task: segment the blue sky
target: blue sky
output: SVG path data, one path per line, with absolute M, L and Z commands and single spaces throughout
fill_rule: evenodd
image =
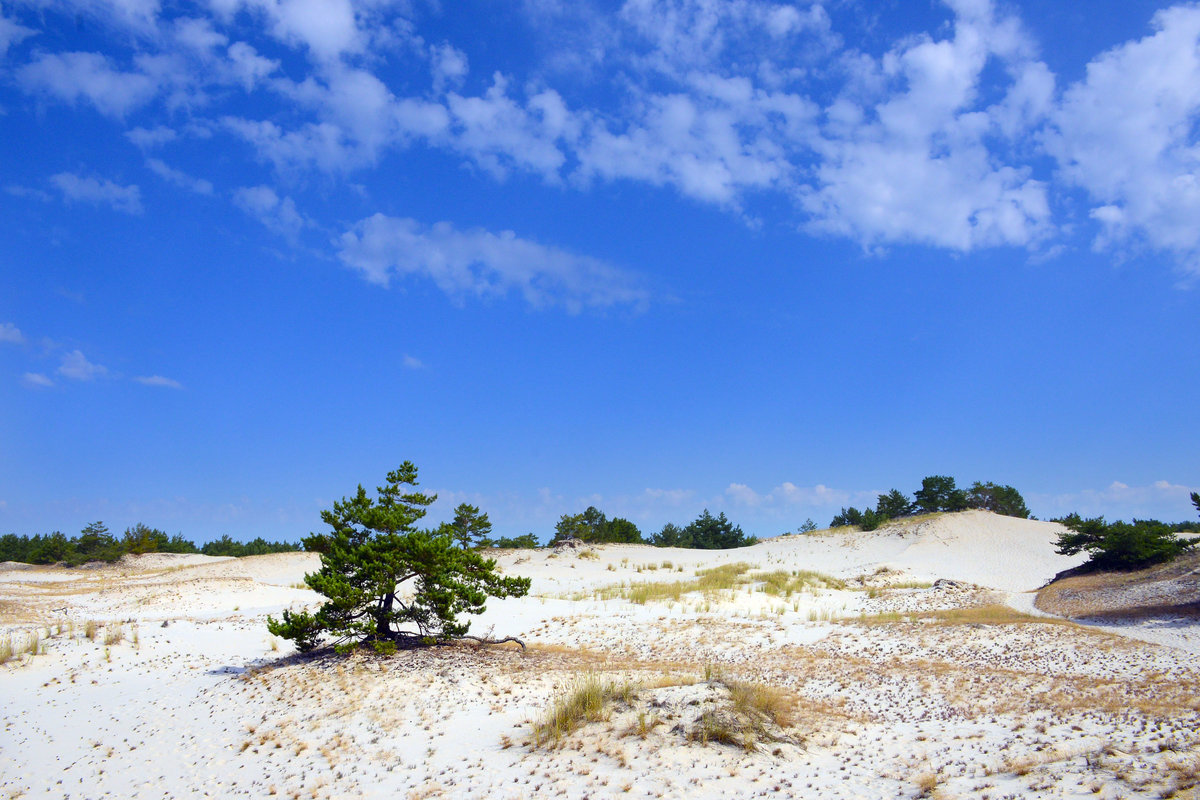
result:
M 1200 9 L 1196 3 L 762 2 L 755 0 L 462 0 L 208 0 L 4 0 L 0 23 L 0 532 L 74 531 L 99 518 L 118 530 L 140 521 L 202 541 L 221 535 L 293 539 L 320 527 L 319 510 L 409 458 L 439 498 L 435 520 L 463 500 L 482 506 L 502 534 L 549 534 L 557 517 L 593 505 L 652 530 L 712 508 L 760 536 L 784 532 L 937 474 L 1016 485 L 1039 517 L 1069 513 L 1190 519 L 1200 471 L 1196 457 L 1200 360 Z

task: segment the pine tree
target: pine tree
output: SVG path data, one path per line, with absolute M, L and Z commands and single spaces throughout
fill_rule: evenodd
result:
M 378 499 L 371 499 L 360 484 L 356 496 L 335 503 L 320 515 L 333 531 L 313 534 L 303 540 L 306 550 L 321 553 L 321 569 L 305 576 L 305 584 L 328 599 L 316 613 L 284 611 L 282 620 L 268 619 L 270 633 L 295 641 L 302 652 L 314 648 L 327 633 L 341 651 L 363 642 L 371 642 L 379 652 L 391 652 L 397 645 L 432 644 L 467 635 L 470 623 L 458 621 L 458 615 L 483 613 L 487 597 L 521 597 L 529 591 L 528 578 L 502 577 L 496 572 L 494 560 L 484 558 L 478 551 L 458 546 L 449 534 L 415 527 L 436 497 L 417 492 L 417 468 L 408 461 L 387 475 L 387 485 L 377 488 Z

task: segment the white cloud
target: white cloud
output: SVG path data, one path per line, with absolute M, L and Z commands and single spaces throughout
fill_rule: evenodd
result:
M 176 139 L 178 135 L 175 130 L 166 126 L 160 125 L 153 128 L 136 127 L 126 132 L 126 137 L 139 148 L 144 150 L 154 148 Z
M 276 71 L 279 67 L 279 62 L 259 55 L 253 47 L 243 42 L 235 42 L 228 47 L 227 51 L 228 59 L 227 68 L 231 76 L 248 92 Z
M 81 381 L 90 381 L 98 377 L 102 377 L 108 374 L 107 367 L 89 362 L 80 350 L 75 350 L 62 356 L 62 362 L 56 373 L 69 379 Z
M 1200 274 L 1200 145 L 1196 128 L 1200 113 L 1200 6 L 1177 6 L 1157 12 L 1152 20 L 1156 33 L 1109 50 L 1089 63 L 1085 79 L 1065 91 L 1046 145 L 1060 163 L 1063 177 L 1084 189 L 1096 203 L 1090 214 L 1103 228 L 1095 243 L 1098 248 L 1119 247 L 1142 240 L 1154 249 L 1173 252 L 1187 270 Z
M 207 195 L 213 195 L 213 187 L 210 181 L 195 178 L 171 167 L 158 159 L 150 158 L 146 162 L 148 168 L 165 180 L 176 185 L 198 194 Z
M 134 377 L 134 381 L 146 386 L 167 388 L 179 390 L 183 388 L 182 384 L 175 380 L 165 377 L 157 375 L 151 376 L 140 376 Z
M 29 388 L 44 388 L 54 386 L 54 382 L 46 375 L 39 373 L 26 372 L 22 377 L 22 384 Z
M 421 360 L 408 354 L 403 354 L 402 363 L 405 368 L 416 370 L 424 369 L 426 366 Z
M 465 78 L 469 70 L 467 54 L 448 44 L 443 44 L 430 49 L 430 56 L 433 86 L 434 94 L 441 94 L 447 86 L 459 86 Z
M 0 59 L 6 55 L 8 48 L 19 43 L 29 37 L 35 35 L 36 31 L 20 25 L 11 19 L 0 16 Z
M 156 80 L 141 72 L 128 72 L 114 69 L 103 55 L 97 53 L 69 52 L 60 54 L 40 53 L 35 60 L 17 69 L 17 81 L 26 92 L 49 95 L 71 104 L 85 100 L 103 114 L 120 118 L 150 101 L 158 91 Z
M 501 296 L 515 289 L 533 306 L 563 305 L 573 313 L 585 307 L 642 306 L 649 297 L 631 276 L 599 260 L 519 238 L 509 230 L 498 234 L 478 229 L 461 231 L 445 221 L 427 228 L 412 219 L 388 217 L 378 213 L 356 224 L 341 237 L 339 255 L 344 264 L 360 271 L 366 280 L 386 287 L 393 276 L 419 275 L 433 280 L 441 290 L 456 298 L 466 295 Z
M 49 179 L 68 202 L 84 202 L 99 205 L 107 205 L 116 210 L 131 214 L 142 214 L 142 207 L 139 187 L 135 185 L 123 186 L 107 180 L 90 177 L 83 177 L 70 173 L 59 173 Z
M 802 487 L 786 481 L 765 494 L 761 494 L 746 484 L 731 483 L 724 492 L 726 498 L 740 505 L 773 509 L 782 509 L 798 506 L 809 506 L 827 508 L 844 504 L 853 498 L 860 502 L 862 497 L 869 497 L 873 504 L 875 492 L 860 492 L 852 493 L 841 490 L 836 490 L 821 484 L 811 487 Z
M 865 246 L 912 242 L 963 251 L 998 245 L 1032 246 L 1051 233 L 1051 213 L 1045 184 L 1031 178 L 1029 168 L 1004 163 L 988 141 L 999 130 L 1015 136 L 1021 124 L 1033 119 L 1048 96 L 1047 71 L 1027 56 L 1032 49 L 1013 18 L 997 19 L 988 0 L 951 2 L 956 12 L 953 38 L 938 40 L 925 35 L 903 43 L 876 61 L 863 56 L 852 62 L 860 73 L 859 88 L 853 86 L 827 108 L 823 139 L 817 143 L 816 184 L 800 193 L 801 205 L 810 216 L 809 229 L 855 238 Z M 993 108 L 980 105 L 981 74 L 990 62 L 1003 67 L 1010 73 L 1010 90 L 1005 100 Z
M 12 323 L 5 322 L 0 324 L 0 343 L 7 343 L 20 344 L 24 342 L 25 338 L 19 329 Z
M 556 142 L 561 138 L 572 139 L 578 129 L 558 94 L 552 90 L 541 92 L 523 106 L 509 96 L 507 78 L 495 72 L 492 84 L 482 97 L 466 97 L 451 93 L 447 97 L 447 104 L 452 116 L 455 130 L 454 146 L 468 155 L 491 174 L 502 178 L 512 166 L 539 174 L 550 180 L 555 180 L 566 158 Z
M 1028 501 L 1032 507 L 1048 509 L 1050 517 L 1076 512 L 1085 517 L 1094 516 L 1105 516 L 1111 519 L 1130 519 L 1136 517 L 1159 516 L 1169 521 L 1192 518 L 1194 509 L 1190 501 L 1190 492 L 1199 491 L 1200 487 L 1176 484 L 1166 480 L 1159 480 L 1147 485 L 1131 485 L 1115 480 L 1103 489 L 1089 489 L 1055 495 L 1031 494 Z M 1162 512 L 1164 508 L 1178 510 Z
M 246 0 L 242 2 L 223 0 L 213 5 L 225 8 L 231 12 L 241 6 L 259 12 L 269 21 L 272 35 L 284 43 L 306 47 L 315 60 L 323 62 L 333 61 L 343 54 L 361 51 L 369 38 L 359 28 L 355 6 L 348 0 Z M 365 11 L 370 4 L 361 4 Z
M 294 201 L 289 197 L 281 197 L 270 187 L 261 185 L 254 187 L 244 187 L 237 190 L 234 195 L 234 202 L 244 211 L 257 219 L 270 230 L 295 243 L 307 222 L 297 210 Z

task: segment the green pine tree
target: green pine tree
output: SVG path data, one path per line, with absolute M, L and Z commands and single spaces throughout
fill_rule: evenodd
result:
M 312 649 L 328 634 L 341 652 L 361 642 L 370 642 L 381 652 L 388 652 L 398 645 L 432 644 L 468 634 L 469 623 L 459 621 L 458 615 L 483 613 L 487 597 L 523 597 L 529 590 L 530 579 L 498 575 L 494 560 L 484 558 L 477 550 L 460 547 L 449 534 L 415 527 L 436 497 L 417 492 L 417 468 L 408 461 L 387 475 L 387 485 L 377 488 L 378 499 L 371 499 L 360 484 L 356 496 L 334 503 L 332 509 L 321 512 L 322 520 L 333 529 L 327 533 L 315 533 L 304 539 L 305 549 L 321 554 L 321 568 L 304 577 L 308 586 L 328 599 L 315 613 L 284 611 L 282 621 L 267 617 L 270 633 L 295 641 L 302 652 Z

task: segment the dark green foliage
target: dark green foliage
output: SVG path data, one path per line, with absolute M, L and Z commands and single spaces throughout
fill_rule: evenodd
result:
M 1190 498 L 1193 504 L 1196 508 L 1199 513 L 1200 511 L 1200 493 L 1192 492 Z
M 378 499 L 370 499 L 360 484 L 356 496 L 337 502 L 320 516 L 333 529 L 327 533 L 314 533 L 304 539 L 306 549 L 321 554 L 321 569 L 304 577 L 307 585 L 328 599 L 315 614 L 285 612 L 281 621 L 268 617 L 268 629 L 275 635 L 294 640 L 301 651 L 313 648 L 325 633 L 341 648 L 368 641 L 385 651 L 393 642 L 434 643 L 466 634 L 470 624 L 458 621 L 458 615 L 484 612 L 486 597 L 523 596 L 529 590 L 529 579 L 498 576 L 494 560 L 486 559 L 476 550 L 460 547 L 443 529 L 432 531 L 415 527 L 436 497 L 417 492 L 417 468 L 408 461 L 387 475 L 387 485 L 377 488 Z
M 574 538 L 590 543 L 640 543 L 644 541 L 640 531 L 633 522 L 620 518 L 608 519 L 605 514 L 594 507 L 588 507 L 583 513 L 572 515 L 563 515 L 557 523 L 552 543 Z
M 1087 551 L 1091 559 L 1084 565 L 1089 570 L 1132 570 L 1171 560 L 1196 544 L 1192 541 L 1178 539 L 1172 526 L 1155 520 L 1133 520 L 1132 524 L 1121 521 L 1106 523 L 1103 517 L 1083 519 L 1076 513 L 1057 520 L 1071 529 L 1059 535 L 1056 550 L 1060 555 L 1072 555 Z
M 253 556 L 284 552 L 294 552 L 302 549 L 300 544 L 284 542 L 269 542 L 260 537 L 244 543 L 233 540 L 226 534 L 220 538 L 205 544 L 199 549 L 202 554 L 211 556 L 236 557 Z
M 700 549 L 730 549 L 754 544 L 757 539 L 745 535 L 740 527 L 732 524 L 722 512 L 714 518 L 706 508 L 699 517 L 683 529 L 682 537 L 690 542 L 689 547 Z
M 889 493 L 878 495 L 877 504 L 875 511 L 876 515 L 889 519 L 895 519 L 909 515 L 913 510 L 913 504 L 906 495 L 897 489 L 893 489 Z
M 73 544 L 63 533 L 57 531 L 43 538 L 31 553 L 31 562 L 35 564 L 52 564 L 70 560 L 75 552 Z
M 914 505 L 917 510 L 923 513 L 931 513 L 945 511 L 960 511 L 968 508 L 966 493 L 962 490 L 955 488 L 955 479 L 948 476 L 930 476 L 923 479 L 921 489 L 914 493 Z
M 89 561 L 101 561 L 112 562 L 118 560 L 122 554 L 121 548 L 106 526 L 100 520 L 89 524 L 81 532 L 75 543 L 75 548 L 79 564 Z
M 651 536 L 651 543 L 656 546 L 665 547 L 691 547 L 690 542 L 685 543 L 683 539 L 683 529 L 673 523 L 667 522 L 659 532 Z
M 797 532 L 801 534 L 810 533 L 819 529 L 817 525 L 811 518 L 807 518 L 799 527 Z
M 123 549 L 128 553 L 139 554 L 159 552 L 164 553 L 199 553 L 194 543 L 182 538 L 180 534 L 170 537 L 163 531 L 139 523 L 125 531 L 122 542 Z
M 883 524 L 889 520 L 889 517 L 874 510 L 870 509 L 865 509 L 861 514 L 861 519 L 859 525 L 862 531 L 872 531 L 877 529 Z
M 845 508 L 844 506 L 839 513 L 833 517 L 829 526 L 832 528 L 861 525 L 863 517 L 862 512 L 853 507 Z
M 975 482 L 967 493 L 967 505 L 971 508 L 987 510 L 1002 515 L 1029 519 L 1030 513 L 1021 494 L 1015 488 L 1006 485 L 1002 486 L 989 482 L 985 483 Z
M 539 547 L 538 540 L 532 532 L 530 532 L 517 537 L 500 537 L 494 540 L 486 540 L 483 546 L 507 549 L 535 549 Z
M 606 541 L 618 543 L 643 543 L 642 533 L 634 523 L 626 519 L 617 517 L 609 520 L 606 533 L 607 537 Z
M 62 563 L 73 566 L 93 561 L 115 562 L 127 553 L 139 554 L 156 552 L 189 554 L 194 553 L 216 556 L 233 556 L 238 557 L 299 550 L 301 545 L 281 542 L 268 542 L 260 537 L 246 543 L 237 542 L 225 536 L 198 549 L 195 544 L 178 534 L 169 537 L 165 532 L 140 523 L 126 530 L 121 539 L 116 539 L 102 522 L 97 521 L 86 526 L 77 537 L 69 538 L 58 532 L 45 536 L 25 537 L 10 533 L 0 538 L 0 561 L 8 560 L 42 564 Z
M 449 534 L 462 549 L 483 546 L 492 530 L 492 526 L 486 513 L 481 513 L 479 508 L 462 502 L 455 510 L 455 515 L 449 526 Z
M 657 546 L 699 549 L 729 549 L 751 545 L 757 542 L 756 537 L 747 537 L 739 526 L 732 525 L 723 512 L 714 518 L 706 508 L 699 517 L 683 529 L 672 523 L 667 523 L 660 532 L 651 537 L 651 543 Z

